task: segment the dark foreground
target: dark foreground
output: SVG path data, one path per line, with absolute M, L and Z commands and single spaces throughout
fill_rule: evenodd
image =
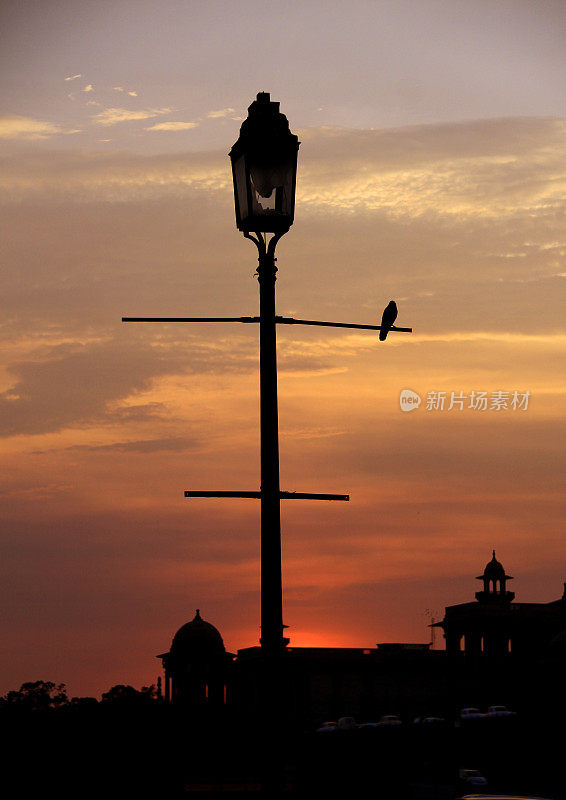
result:
M 258 792 L 266 782 L 271 796 L 279 792 L 315 797 L 336 796 L 386 798 L 390 800 L 449 800 L 478 791 L 458 780 L 459 768 L 476 768 L 487 778 L 489 792 L 527 794 L 558 800 L 566 800 L 566 770 L 564 766 L 564 734 L 559 721 L 517 719 L 480 721 L 459 727 L 372 729 L 324 733 L 284 731 L 275 724 L 265 731 L 243 721 L 208 722 L 179 714 L 169 707 L 160 706 L 141 713 L 98 709 L 91 712 L 3 714 L 1 721 L 5 742 L 2 754 L 4 785 L 16 788 L 8 796 L 33 798 L 53 794 L 57 797 L 176 798 L 203 792 Z

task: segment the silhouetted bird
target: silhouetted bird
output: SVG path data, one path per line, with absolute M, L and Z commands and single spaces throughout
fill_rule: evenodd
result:
M 379 335 L 380 341 L 384 341 L 386 338 L 397 317 L 398 311 L 395 301 L 391 300 L 383 312 L 381 324 L 381 329 Z

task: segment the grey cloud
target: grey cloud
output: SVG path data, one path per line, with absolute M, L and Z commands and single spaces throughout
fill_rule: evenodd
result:
M 483 417 L 473 416 L 482 412 L 427 412 L 421 409 L 410 415 L 402 414 L 389 420 L 386 429 L 381 426 L 372 431 L 369 420 L 358 422 L 357 430 L 332 440 L 333 457 L 340 463 L 343 474 L 369 476 L 379 484 L 393 474 L 416 486 L 451 486 L 457 497 L 478 490 L 487 495 L 492 491 L 497 497 L 502 490 L 528 493 L 537 490 L 559 491 L 564 481 L 564 468 L 561 462 L 564 423 L 558 426 L 557 421 L 540 419 L 533 410 L 525 412 L 485 412 Z M 323 463 L 328 447 L 327 443 L 312 440 L 304 457 L 304 468 L 313 471 L 314 466 Z
M 154 402 L 128 406 L 123 408 L 118 408 L 113 411 L 113 416 L 117 419 L 124 422 L 136 422 L 162 418 L 164 415 L 165 405 L 162 403 Z
M 331 358 L 322 358 L 305 353 L 301 355 L 289 354 L 285 352 L 285 346 L 284 342 L 278 354 L 278 368 L 280 372 L 317 372 L 332 369 L 334 365 Z
M 17 379 L 14 387 L 0 396 L 0 432 L 4 435 L 35 433 L 57 430 L 70 425 L 80 425 L 94 418 L 103 416 L 108 402 L 125 396 L 148 385 L 152 371 L 151 366 L 146 364 L 141 351 L 128 353 L 125 346 L 121 355 L 114 344 L 96 344 L 91 346 L 54 348 L 49 360 L 21 362 L 12 366 L 10 371 Z M 126 373 L 123 368 L 127 359 L 130 368 Z M 160 371 L 164 370 L 154 363 L 153 367 Z
M 553 146 L 564 145 L 565 123 L 559 118 L 521 117 L 505 118 L 435 124 L 407 126 L 400 128 L 377 130 L 357 130 L 346 128 L 312 128 L 301 131 L 301 155 L 308 150 L 309 158 L 307 163 L 301 163 L 302 169 L 308 169 L 308 162 L 326 163 L 329 173 L 340 169 L 341 165 L 374 163 L 384 170 L 392 168 L 407 168 L 434 162 L 482 157 L 509 156 L 526 156 L 535 151 L 547 150 Z
M 197 449 L 200 443 L 199 438 L 177 437 L 165 437 L 163 438 L 134 441 L 118 442 L 106 445 L 76 445 L 66 449 L 76 451 L 101 452 L 148 453 L 171 451 L 184 451 Z
M 94 421 L 117 421 L 111 404 L 147 388 L 157 376 L 186 372 L 220 373 L 245 371 L 249 364 L 244 355 L 201 346 L 190 353 L 180 347 L 157 347 L 114 340 L 107 343 L 53 348 L 48 357 L 41 360 L 25 361 L 12 365 L 9 370 L 16 378 L 16 385 L 0 395 L 0 434 L 5 436 L 26 433 L 42 433 L 72 426 L 83 426 Z M 134 407 L 133 418 L 150 418 L 156 414 L 155 404 Z M 130 418 L 127 410 L 118 412 L 118 419 Z

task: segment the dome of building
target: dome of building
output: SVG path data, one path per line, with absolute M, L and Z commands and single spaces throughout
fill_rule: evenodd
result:
M 496 558 L 494 549 L 492 552 L 492 559 L 487 564 L 484 571 L 484 574 L 488 574 L 493 577 L 506 574 L 502 565 Z
M 505 570 L 502 564 L 495 558 L 495 549 L 492 552 L 492 559 L 487 563 L 482 576 L 478 576 L 479 579 L 486 578 L 494 579 L 505 578 L 509 579 L 512 577 L 505 574 Z
M 173 657 L 184 656 L 214 656 L 224 654 L 225 650 L 222 638 L 218 630 L 210 623 L 201 618 L 199 610 L 197 608 L 195 617 L 179 629 L 173 638 L 170 653 Z

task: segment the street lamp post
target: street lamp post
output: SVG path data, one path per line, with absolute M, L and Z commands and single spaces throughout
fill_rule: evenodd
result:
M 233 175 L 236 222 L 238 229 L 258 247 L 259 263 L 257 271 L 260 290 L 260 316 L 249 317 L 122 317 L 124 322 L 223 323 L 233 322 L 259 324 L 260 333 L 261 491 L 185 491 L 185 497 L 208 497 L 253 498 L 261 500 L 261 640 L 265 683 L 264 708 L 270 707 L 279 690 L 279 655 L 289 640 L 283 638 L 281 557 L 280 499 L 350 500 L 348 495 L 280 491 L 276 343 L 276 326 L 280 324 L 360 329 L 380 332 L 380 340 L 384 340 L 389 332 L 412 332 L 411 328 L 398 327 L 393 324 L 397 311 L 394 303 L 390 303 L 381 325 L 322 321 L 279 316 L 275 314 L 276 244 L 293 223 L 299 138 L 290 132 L 287 119 L 279 110 L 279 103 L 271 101 L 268 93 L 261 92 L 248 108 L 248 117 L 242 124 L 239 138 L 230 151 Z M 395 313 L 388 313 L 393 305 Z
M 271 101 L 268 93 L 261 92 L 248 109 L 248 117 L 242 124 L 239 137 L 229 153 L 232 164 L 237 228 L 258 247 L 259 264 L 257 272 L 260 290 L 260 373 L 261 461 L 261 647 L 265 655 L 276 655 L 286 643 L 283 636 L 281 558 L 280 503 L 276 337 L 275 294 L 276 269 L 275 246 L 293 223 L 298 149 L 298 137 L 290 132 L 286 117 L 279 110 L 279 103 Z M 273 234 L 268 242 L 267 233 Z

